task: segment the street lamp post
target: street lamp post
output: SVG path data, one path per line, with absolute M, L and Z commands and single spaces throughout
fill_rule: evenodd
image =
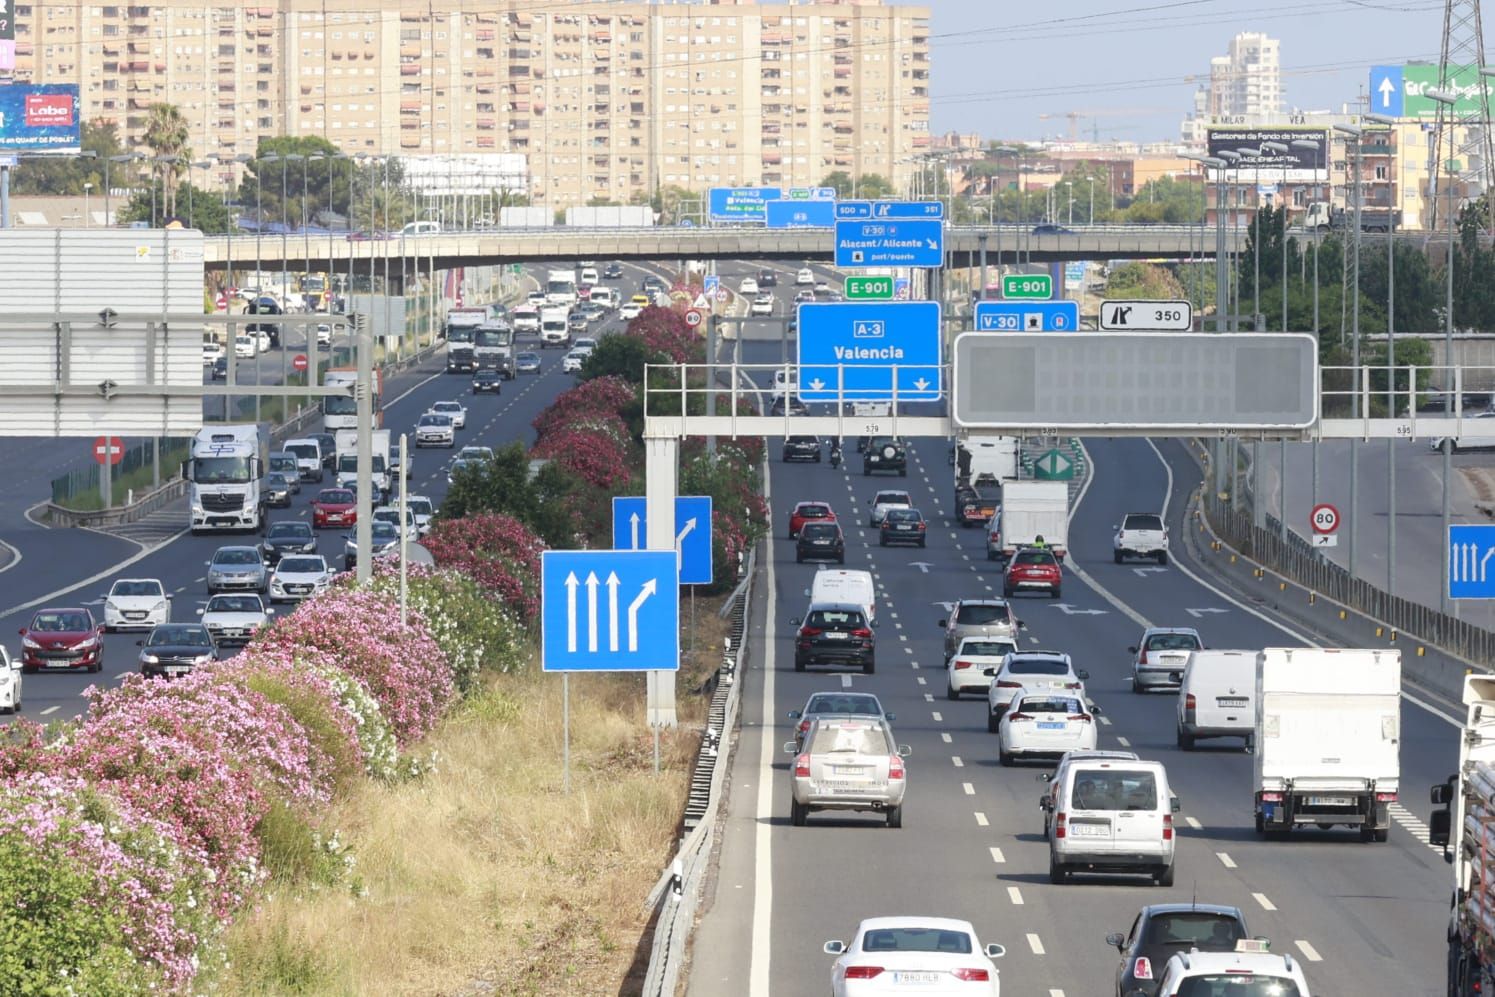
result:
M 1216 332 L 1227 332 L 1228 292 L 1223 208 L 1223 180 L 1226 161 L 1220 158 L 1196 154 L 1186 154 L 1185 158 L 1198 162 L 1203 168 L 1215 170 L 1216 186 Z
M 1387 394 L 1388 416 L 1394 418 L 1396 413 L 1395 318 L 1395 238 L 1396 216 L 1395 178 L 1387 177 L 1392 195 L 1388 200 L 1387 277 Z M 1396 442 L 1394 438 L 1387 438 L 1388 479 L 1387 583 L 1387 594 L 1396 595 L 1396 519 L 1397 515 L 1396 492 Z M 1371 113 L 1363 116 L 1366 120 L 1389 127 L 1397 125 L 1397 118 Z
M 1234 174 L 1230 188 L 1232 194 L 1231 215 L 1232 241 L 1228 255 L 1227 282 L 1227 320 L 1230 331 L 1238 331 L 1240 303 L 1239 296 L 1240 292 L 1238 275 L 1236 271 L 1235 248 L 1239 238 L 1239 208 L 1240 202 L 1239 179 L 1239 163 L 1242 157 L 1238 151 L 1221 149 L 1217 152 L 1217 156 L 1225 161 L 1233 168 Z
M 1453 310 L 1454 226 L 1453 198 L 1454 186 L 1449 177 L 1446 184 L 1449 201 L 1447 213 L 1448 243 L 1446 261 L 1447 277 L 1445 311 L 1445 416 L 1451 416 L 1454 403 L 1453 392 L 1454 388 L 1453 331 L 1454 316 Z M 1448 536 L 1451 517 L 1451 436 L 1445 435 L 1442 445 L 1442 511 L 1443 563 L 1446 571 L 1451 559 Z M 1445 91 L 1429 89 L 1424 94 L 1438 103 L 1451 108 L 1456 100 L 1455 96 Z M 1440 586 L 1440 610 L 1446 614 L 1451 610 L 1447 583 Z M 1435 176 L 1448 176 L 1441 169 Z M 1441 158 L 1442 152 L 1440 147 L 1434 153 Z M 1452 145 L 1452 133 L 1450 129 L 1450 145 Z M 1457 604 L 1453 604 L 1456 616 Z M 1438 192 L 1434 191 L 1435 201 Z
M 1261 331 L 1261 316 L 1259 296 L 1261 224 L 1260 211 L 1260 160 L 1265 156 L 1261 148 L 1244 147 L 1237 150 L 1244 156 L 1253 161 L 1254 175 L 1252 235 L 1254 254 L 1253 301 L 1252 327 L 1254 331 Z
M 131 162 L 138 158 L 136 154 L 122 154 L 106 157 L 105 161 L 105 227 L 112 227 L 113 221 L 111 210 L 111 202 L 112 186 L 110 180 L 110 164 Z
M 1360 291 L 1359 264 L 1361 240 L 1361 202 L 1360 179 L 1361 150 L 1360 139 L 1363 130 L 1358 126 L 1335 125 L 1334 130 L 1355 141 L 1355 155 L 1353 160 L 1352 183 L 1355 205 L 1352 253 L 1354 279 L 1351 336 L 1351 365 L 1358 383 L 1360 358 L 1359 316 L 1360 312 Z M 1351 438 L 1350 443 L 1350 467 L 1349 474 L 1350 510 L 1349 515 L 1347 569 L 1352 577 L 1355 575 L 1357 560 L 1356 536 L 1358 528 L 1358 440 Z M 1351 392 L 1352 415 L 1358 417 L 1360 413 L 1360 398 L 1357 385 Z
M 1278 209 L 1281 215 L 1281 258 L 1282 320 L 1281 331 L 1287 332 L 1288 297 L 1287 292 L 1287 218 L 1285 184 L 1285 180 L 1277 195 Z M 1262 148 L 1283 154 L 1290 152 L 1290 146 L 1284 143 L 1268 141 L 1262 143 Z
M 84 182 L 84 213 L 83 226 L 86 228 L 90 227 L 89 218 L 89 195 L 93 185 L 91 182 Z

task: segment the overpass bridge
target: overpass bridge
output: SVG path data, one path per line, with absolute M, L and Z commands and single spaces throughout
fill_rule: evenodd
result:
M 833 235 L 828 229 L 768 229 L 756 227 L 717 227 L 578 228 L 558 227 L 466 232 L 354 241 L 341 234 L 208 236 L 204 241 L 205 267 L 214 272 L 256 265 L 262 270 L 330 270 L 364 272 L 376 262 L 382 272 L 383 260 L 424 271 L 536 261 L 702 259 L 737 259 L 830 262 L 833 258 Z M 984 247 L 987 265 L 1095 260 L 1165 260 L 1214 259 L 1215 229 L 1189 225 L 1084 225 L 1062 233 L 1036 233 L 1027 225 L 947 226 L 945 243 L 948 267 L 979 267 Z M 1226 232 L 1227 248 L 1241 251 L 1248 245 L 1247 232 Z

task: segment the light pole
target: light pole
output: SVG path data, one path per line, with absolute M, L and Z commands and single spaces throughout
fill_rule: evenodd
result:
M 1284 167 L 1284 179 L 1277 195 L 1278 208 L 1281 215 L 1282 269 L 1281 274 L 1282 296 L 1282 320 L 1281 331 L 1287 332 L 1288 297 L 1287 292 L 1287 235 L 1286 184 L 1286 168 Z M 1290 152 L 1290 146 L 1284 143 L 1268 141 L 1262 143 L 1262 148 L 1282 154 Z
M 84 182 L 84 217 L 83 224 L 85 228 L 90 227 L 89 218 L 89 195 L 92 188 L 93 184 L 89 182 Z
M 1447 182 L 1449 204 L 1447 212 L 1448 240 L 1446 263 L 1447 277 L 1445 311 L 1445 416 L 1451 416 L 1454 400 L 1453 322 L 1454 215 L 1453 208 L 1453 184 L 1450 177 Z M 1451 517 L 1451 433 L 1444 437 L 1442 447 L 1442 510 L 1443 562 L 1445 573 L 1450 562 L 1450 552 L 1448 536 Z M 1445 91 L 1429 89 L 1424 94 L 1438 103 L 1451 108 L 1456 100 L 1455 96 Z M 1440 612 L 1449 613 L 1451 602 L 1446 581 L 1440 588 Z M 1448 176 L 1441 168 L 1434 176 Z M 1437 156 L 1443 155 L 1441 148 L 1434 151 Z M 1452 134 L 1450 130 L 1450 145 L 1452 145 Z M 1453 604 L 1456 616 L 1457 604 Z
M 1217 156 L 1225 161 L 1232 167 L 1234 175 L 1230 186 L 1231 196 L 1231 225 L 1232 233 L 1231 248 L 1227 254 L 1229 265 L 1227 269 L 1227 319 L 1230 331 L 1238 331 L 1240 303 L 1239 296 L 1239 280 L 1236 271 L 1235 247 L 1238 243 L 1240 194 L 1239 187 L 1239 163 L 1242 156 L 1238 151 L 1221 149 L 1217 152 Z
M 106 157 L 105 162 L 105 215 L 106 227 L 112 227 L 113 221 L 111 210 L 111 202 L 112 186 L 110 180 L 110 164 L 131 162 L 139 158 L 137 154 L 123 154 Z
M 1064 184 L 1067 189 L 1068 198 L 1067 219 L 1067 225 L 1073 226 L 1073 207 L 1074 203 L 1073 190 L 1073 185 L 1071 181 L 1064 181 Z
M 287 171 L 289 163 L 301 161 L 304 157 L 297 153 L 287 153 L 281 157 L 282 171 L 282 233 L 282 250 L 281 254 L 282 266 L 281 291 L 283 312 L 289 313 L 291 300 L 288 265 L 289 206 L 288 201 Z
M 1200 163 L 1203 168 L 1215 170 L 1216 188 L 1216 332 L 1227 332 L 1226 316 L 1228 308 L 1228 293 L 1223 210 L 1223 179 L 1226 163 L 1225 159 L 1197 154 L 1185 154 L 1185 158 Z
M 321 154 L 314 153 L 304 156 L 303 161 L 302 223 L 305 272 L 311 272 L 307 201 L 309 197 L 309 180 L 310 164 L 313 160 L 321 161 L 328 157 Z M 324 293 L 330 289 L 330 276 L 327 285 L 323 289 Z M 329 172 L 329 192 L 330 190 L 330 170 Z
M 1260 331 L 1262 322 L 1259 298 L 1261 228 L 1260 209 L 1260 161 L 1265 155 L 1260 147 L 1242 147 L 1237 152 L 1253 161 L 1254 175 L 1252 237 L 1254 254 L 1253 300 L 1252 331 Z
M 1360 139 L 1362 130 L 1359 126 L 1335 125 L 1334 130 L 1355 141 L 1355 152 L 1352 171 L 1352 184 L 1355 208 L 1352 224 L 1354 228 L 1350 272 L 1354 273 L 1351 336 L 1351 365 L 1357 384 L 1351 391 L 1352 416 L 1359 417 L 1361 403 L 1358 387 L 1360 359 L 1359 317 L 1360 313 L 1360 288 L 1359 263 L 1361 240 L 1361 202 L 1360 179 L 1361 150 Z M 1350 443 L 1350 463 L 1349 478 L 1350 500 L 1347 569 L 1351 576 L 1355 575 L 1357 561 L 1358 497 L 1358 440 L 1351 438 Z

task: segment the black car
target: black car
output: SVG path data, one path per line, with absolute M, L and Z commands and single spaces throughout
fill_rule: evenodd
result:
M 484 368 L 476 371 L 473 376 L 472 383 L 472 391 L 474 395 L 481 393 L 501 394 L 502 377 L 499 371 L 495 369 Z
M 197 666 L 209 664 L 216 656 L 216 648 L 206 627 L 199 623 L 164 623 L 155 626 L 148 637 L 136 642 L 142 649 L 138 658 L 142 674 L 146 676 L 175 676 L 188 674 Z
M 664 280 L 657 276 L 651 275 L 645 277 L 642 282 L 641 288 L 643 293 L 651 296 L 658 293 L 662 293 L 668 290 L 668 286 Z
M 795 638 L 795 669 L 802 672 L 811 664 L 836 664 L 860 667 L 865 674 L 873 674 L 875 670 L 875 643 L 872 630 L 862 607 L 853 604 L 817 603 L 812 605 L 806 619 L 792 621 L 798 628 Z
M 211 369 L 211 378 L 215 381 L 227 379 L 228 360 L 226 356 L 216 358 Z
M 1142 907 L 1125 937 L 1119 932 L 1108 935 L 1105 941 L 1120 952 L 1122 957 L 1116 976 L 1116 997 L 1157 997 L 1164 969 L 1172 956 L 1195 949 L 1207 952 L 1229 952 L 1235 949 L 1237 941 L 1250 938 L 1242 912 L 1237 907 L 1195 903 L 1163 903 Z
M 1072 230 L 1060 225 L 1047 223 L 1042 223 L 1034 226 L 1032 230 L 1032 234 L 1039 235 L 1071 235 L 1075 234 Z
M 863 453 L 863 472 L 865 477 L 874 472 L 887 472 L 896 471 L 900 476 L 907 477 L 907 457 L 905 445 L 902 441 L 892 437 L 874 437 L 867 443 Z
M 336 436 L 331 433 L 307 433 L 306 437 L 317 441 L 321 451 L 324 466 L 329 469 L 334 469 L 336 464 Z
M 317 550 L 317 539 L 311 525 L 305 521 L 293 520 L 275 522 L 270 525 L 260 546 L 265 562 L 272 566 L 278 563 L 282 556 L 289 554 L 314 554 Z
M 621 263 L 613 262 L 606 265 L 602 272 L 601 276 L 605 279 L 613 280 L 622 278 L 623 274 L 623 269 Z
M 764 269 L 759 271 L 757 278 L 758 287 L 773 287 L 777 286 L 777 277 L 775 271 L 768 269 Z
M 289 508 L 292 503 L 293 486 L 290 478 L 283 472 L 272 472 L 266 476 L 263 492 L 264 498 L 264 504 L 269 507 L 280 508 Z
M 400 538 L 400 532 L 394 524 L 387 521 L 376 520 L 371 525 L 371 550 L 373 555 L 377 556 L 390 550 L 398 545 Z M 344 570 L 353 571 L 357 564 L 357 530 L 344 534 Z
M 879 544 L 884 547 L 897 543 L 911 543 L 925 548 L 927 537 L 927 526 L 921 513 L 917 509 L 901 508 L 892 508 L 887 511 L 880 526 Z
M 844 537 L 838 524 L 833 521 L 806 523 L 800 530 L 796 539 L 796 563 L 802 563 L 808 560 L 833 560 L 841 564 L 845 564 L 845 546 Z
M 821 444 L 818 437 L 809 435 L 792 435 L 785 439 L 782 450 L 782 462 L 797 460 L 821 462 Z
M 782 395 L 773 399 L 770 406 L 769 415 L 780 416 L 785 414 L 786 403 L 789 415 L 809 415 L 809 408 L 795 396 Z

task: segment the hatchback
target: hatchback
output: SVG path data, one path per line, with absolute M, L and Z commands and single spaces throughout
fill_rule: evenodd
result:
M 1088 671 L 1074 668 L 1070 655 L 1058 651 L 1032 650 L 1008 654 L 998 669 L 988 693 L 989 732 L 998 732 L 998 722 L 1019 692 L 1036 694 L 1045 692 L 1083 696 L 1084 683 L 1089 677 Z
M 271 524 L 260 546 L 264 560 L 272 566 L 287 554 L 315 553 L 317 545 L 317 539 L 311 526 L 303 521 L 295 520 L 283 520 Z
M 1009 598 L 1019 591 L 1047 590 L 1051 598 L 1057 599 L 1061 597 L 1062 587 L 1062 570 L 1057 559 L 1051 551 L 1045 549 L 1023 548 L 1015 553 L 1006 566 L 1003 577 L 1003 595 Z
M 532 352 L 522 352 L 516 356 L 516 368 L 519 373 L 527 373 L 540 374 L 542 367 L 542 361 L 540 355 Z
M 804 826 L 810 813 L 823 809 L 873 811 L 884 815 L 890 828 L 902 826 L 902 805 L 906 788 L 906 774 L 903 759 L 911 749 L 895 744 L 889 725 L 881 719 L 854 717 L 822 717 L 813 722 L 802 740 L 786 742 L 784 751 L 795 756 L 790 817 L 793 826 Z
M 247 644 L 266 623 L 273 610 L 267 608 L 259 594 L 222 594 L 212 596 L 203 608 L 198 611 L 201 621 L 211 635 L 216 646 L 241 645 Z
M 799 461 L 821 462 L 821 443 L 818 437 L 810 435 L 792 435 L 785 438 L 782 448 L 782 462 Z
M 138 628 L 147 630 L 158 624 L 167 622 L 171 614 L 171 601 L 159 579 L 151 578 L 122 578 L 115 581 L 104 599 L 103 620 L 106 632 Z
M 821 692 L 812 694 L 802 709 L 789 711 L 787 715 L 789 719 L 796 720 L 796 741 L 800 746 L 813 721 L 822 716 L 859 716 L 879 718 L 891 722 L 897 718 L 895 714 L 885 712 L 878 698 L 872 694 L 842 690 L 834 692 Z
M 102 671 L 103 638 L 104 627 L 96 621 L 87 607 L 42 609 L 36 612 L 28 625 L 18 630 L 22 640 L 22 671 L 81 669 L 88 672 Z
M 1156 997 L 1164 968 L 1174 954 L 1195 950 L 1206 952 L 1232 952 L 1237 942 L 1250 936 L 1242 911 L 1238 907 L 1192 902 L 1147 905 L 1140 910 L 1127 933 L 1115 932 L 1106 936 L 1106 942 L 1122 955 L 1116 974 L 1116 997 Z
M 245 546 L 225 546 L 217 549 L 208 565 L 206 580 L 207 591 L 211 594 L 227 591 L 250 591 L 264 593 L 268 584 L 268 573 L 259 547 Z
M 879 545 L 885 547 L 896 543 L 913 544 L 922 548 L 927 546 L 927 525 L 921 513 L 917 509 L 893 508 L 885 515 L 879 529 Z
M 1138 644 L 1127 649 L 1133 655 L 1132 672 L 1132 688 L 1135 693 L 1144 693 L 1151 689 L 1175 689 L 1180 685 L 1191 654 L 1204 646 L 1198 632 L 1191 628 L 1148 628 L 1143 633 Z
M 808 522 L 824 520 L 835 521 L 837 517 L 834 511 L 827 503 L 815 501 L 801 501 L 789 512 L 788 539 L 795 539 L 803 526 Z
M 346 526 L 356 523 L 357 509 L 355 494 L 351 489 L 341 488 L 329 488 L 321 490 L 311 504 L 314 529 L 321 529 L 336 526 Z
M 815 276 L 813 272 L 810 268 L 802 268 L 797 271 L 795 283 L 798 285 L 811 286 L 815 285 Z
M 966 637 L 947 659 L 947 699 L 956 700 L 965 692 L 976 691 L 987 697 L 996 673 L 1006 656 L 1018 650 L 1015 639 L 1010 637 Z
M 189 674 L 194 668 L 210 664 L 216 657 L 216 649 L 209 631 L 203 624 L 170 623 L 156 626 L 147 637 L 136 642 L 142 648 L 138 656 L 141 673 L 146 676 L 177 676 Z
M 845 541 L 840 526 L 834 521 L 808 522 L 799 530 L 796 540 L 796 563 L 802 563 L 808 560 L 831 560 L 841 564 L 845 564 Z

